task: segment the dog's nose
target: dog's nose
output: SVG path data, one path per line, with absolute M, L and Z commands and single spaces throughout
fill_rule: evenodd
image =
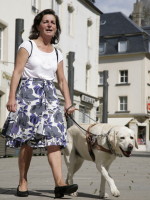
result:
M 128 151 L 132 151 L 133 147 L 132 143 L 131 145 L 130 143 L 128 146 Z

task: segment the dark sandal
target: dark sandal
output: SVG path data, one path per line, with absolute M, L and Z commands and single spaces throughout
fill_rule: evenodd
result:
M 70 194 L 77 191 L 78 187 L 78 185 L 77 184 L 73 184 L 73 185 L 60 186 L 56 186 L 54 190 L 55 196 L 55 198 L 60 198 L 64 196 L 64 194 Z
M 26 191 L 19 191 L 19 186 L 18 184 L 17 191 L 17 196 L 22 197 L 27 197 L 29 194 L 28 190 Z

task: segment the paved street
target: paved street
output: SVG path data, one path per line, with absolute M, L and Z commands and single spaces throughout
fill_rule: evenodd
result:
M 132 157 L 128 158 L 117 158 L 111 166 L 110 171 L 111 176 L 113 177 L 119 190 L 120 190 L 121 196 L 117 198 L 111 196 L 110 191 L 107 184 L 107 192 L 110 196 L 109 195 L 109 200 L 149 200 L 150 196 L 150 153 L 138 153 L 134 153 Z M 31 200 L 39 200 L 54 199 L 54 195 L 53 191 L 54 187 L 54 184 L 51 171 L 48 164 L 46 156 L 34 156 L 30 167 L 29 174 L 29 188 L 30 196 L 24 199 Z M 76 174 L 73 181 L 79 185 L 79 193 L 78 197 L 71 197 L 66 195 L 64 199 L 83 200 L 90 200 L 98 199 L 98 194 L 100 182 L 100 175 L 95 167 L 94 163 L 85 161 L 82 167 Z M 18 173 L 17 158 L 0 158 L 0 200 L 10 199 L 13 200 L 18 200 L 23 198 L 15 196 L 18 179 Z M 66 175 L 66 167 L 63 160 L 63 164 L 64 178 Z

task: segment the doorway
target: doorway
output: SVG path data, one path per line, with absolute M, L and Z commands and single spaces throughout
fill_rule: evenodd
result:
M 146 126 L 138 126 L 138 144 L 141 145 L 146 145 Z

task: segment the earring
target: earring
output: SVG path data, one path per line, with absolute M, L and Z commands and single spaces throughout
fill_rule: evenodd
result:
M 36 33 L 37 37 L 39 36 L 40 32 L 39 31 Z

